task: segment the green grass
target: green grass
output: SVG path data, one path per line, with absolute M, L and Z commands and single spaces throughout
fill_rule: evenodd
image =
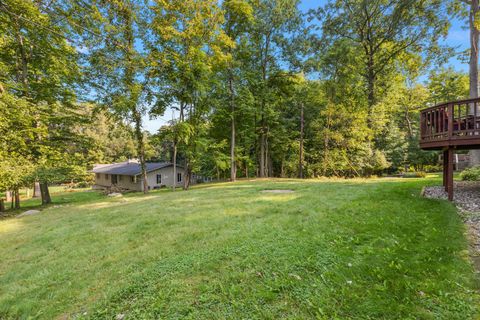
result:
M 48 188 L 54 203 L 50 206 L 55 206 L 67 204 L 71 205 L 79 203 L 92 201 L 103 197 L 97 192 L 91 192 L 90 188 L 86 188 L 70 189 L 63 186 L 52 186 Z M 33 191 L 29 190 L 28 196 L 27 195 L 26 189 L 20 190 L 21 199 L 20 204 L 20 209 L 11 209 L 11 203 L 5 203 L 6 212 L 0 213 L 0 220 L 3 218 L 8 218 L 30 209 L 42 209 L 40 197 L 36 198 L 32 198 Z M 0 199 L 6 196 L 4 194 L 0 194 Z
M 440 182 L 437 178 L 419 179 L 331 180 L 324 181 L 262 180 L 199 186 L 187 192 L 158 191 L 148 195 L 129 194 L 121 198 L 108 198 L 92 192 L 71 193 L 71 204 L 48 208 L 39 215 L 0 221 L 0 318 L 79 318 L 112 319 L 119 314 L 125 314 L 127 319 L 306 319 L 475 319 L 478 314 L 479 295 L 472 265 L 469 261 L 463 225 L 452 205 L 445 201 L 424 199 L 419 196 L 422 185 Z M 289 194 L 261 193 L 262 189 L 284 189 L 296 190 Z

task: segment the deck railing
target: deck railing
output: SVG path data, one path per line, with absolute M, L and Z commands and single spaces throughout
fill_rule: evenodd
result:
M 480 140 L 480 98 L 444 103 L 425 109 L 421 111 L 421 134 L 420 143 L 422 147 L 429 148 L 439 148 L 443 146 L 467 146 L 471 144 L 478 144 Z

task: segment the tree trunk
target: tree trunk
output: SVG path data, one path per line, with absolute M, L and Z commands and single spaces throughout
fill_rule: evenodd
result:
M 185 190 L 188 190 L 191 184 L 191 171 L 189 168 L 188 170 L 185 174 Z
M 300 122 L 300 137 L 299 156 L 299 168 L 298 177 L 303 180 L 303 151 L 304 145 L 303 147 L 304 141 L 304 105 L 302 101 L 301 105 Z
M 15 189 L 14 191 L 15 205 L 15 209 L 20 209 L 20 196 L 19 189 Z
M 237 181 L 236 180 L 236 175 L 237 167 L 236 169 L 235 148 L 235 113 L 234 88 L 233 87 L 233 75 L 230 75 L 229 84 L 230 98 L 231 120 L 231 144 L 230 149 L 231 165 L 230 180 L 233 182 Z
M 141 115 L 136 109 L 134 113 L 135 129 L 135 134 L 137 145 L 137 152 L 139 157 L 141 173 L 143 181 L 143 192 L 148 194 L 148 184 L 146 167 L 145 156 L 145 152 L 144 137 L 141 128 L 142 123 L 141 122 Z
M 267 164 L 268 162 L 267 171 L 267 177 L 272 177 L 276 176 L 274 174 L 273 165 L 273 161 L 270 155 L 268 155 L 267 162 L 268 160 Z M 268 151 L 268 146 L 267 149 Z
M 376 101 L 375 90 L 375 76 L 373 68 L 373 57 L 370 57 L 368 62 L 367 69 L 368 67 L 367 74 L 367 82 L 368 100 L 369 108 L 368 113 L 370 117 L 374 105 Z
M 148 184 L 145 160 L 145 153 L 144 138 L 142 130 L 142 116 L 138 108 L 139 93 L 137 92 L 135 79 L 136 69 L 134 58 L 135 45 L 134 32 L 134 20 L 131 6 L 125 5 L 121 13 L 123 17 L 123 26 L 125 41 L 125 57 L 126 63 L 123 81 L 126 90 L 125 94 L 128 99 L 128 108 L 131 113 L 134 124 L 135 125 L 134 132 L 137 145 L 137 152 L 140 163 L 141 175 L 143 179 L 143 192 L 148 194 Z
M 18 70 L 19 77 L 23 87 L 23 92 L 24 96 L 29 96 L 28 70 L 28 60 L 27 56 L 24 42 L 24 38 L 21 31 L 21 27 L 19 22 L 16 18 L 15 21 L 15 25 L 17 29 L 16 35 L 18 43 L 20 50 L 20 56 L 21 62 L 20 64 L 21 70 Z
M 471 6 L 469 19 L 470 29 L 470 43 L 471 47 L 470 54 L 469 70 L 470 86 L 470 98 L 478 98 L 478 59 L 479 31 L 475 25 L 475 20 L 479 10 L 479 5 L 478 0 L 471 0 Z
M 471 5 L 469 18 L 470 32 L 470 46 L 471 44 L 470 53 L 469 71 L 470 85 L 470 98 L 478 98 L 478 54 L 479 36 L 480 32 L 475 25 L 475 21 L 479 11 L 479 0 L 471 0 Z M 472 150 L 469 152 L 470 158 L 469 166 L 475 166 L 480 165 L 480 150 Z M 474 104 L 472 103 L 470 107 L 470 113 L 474 114 Z
M 5 207 L 4 200 L 2 199 L 0 199 L 0 212 L 4 212 L 5 211 Z
M 265 175 L 265 136 L 263 122 L 262 120 L 262 124 L 260 138 L 260 165 L 259 174 L 260 178 L 263 178 Z
M 173 146 L 173 180 L 172 191 L 175 191 L 177 180 L 176 164 L 177 162 L 177 145 L 176 141 L 174 141 Z
M 409 117 L 409 112 L 408 107 L 406 107 L 405 112 L 405 120 L 407 124 L 408 134 L 408 138 L 411 139 L 413 138 L 413 130 L 411 121 Z
M 42 205 L 51 204 L 52 202 L 49 191 L 48 184 L 45 182 L 41 182 L 40 184 L 40 188 L 42 201 Z
M 5 192 L 6 200 L 7 204 L 9 202 L 11 202 L 12 198 L 12 194 L 10 190 L 8 190 Z
M 273 176 L 272 164 L 269 153 L 268 133 L 268 128 L 267 126 L 267 131 L 265 135 L 265 156 L 264 154 L 265 162 L 265 171 L 264 176 L 267 177 Z
M 265 43 L 264 50 L 262 53 L 262 79 L 261 116 L 261 120 L 260 153 L 260 172 L 259 176 L 262 178 L 265 177 L 266 173 L 267 160 L 266 155 L 266 125 L 265 114 L 266 94 L 268 65 L 270 42 L 270 33 L 267 33 L 265 39 Z
M 33 194 L 33 198 L 37 198 L 41 196 L 40 187 L 40 186 L 39 182 L 34 182 Z
M 330 121 L 330 114 L 327 115 L 326 124 L 326 131 L 324 137 L 324 142 L 323 159 L 322 163 L 323 171 L 322 176 L 326 176 L 328 172 L 329 162 L 329 147 L 330 139 L 329 141 Z
M 258 159 L 259 161 L 258 152 L 258 138 L 255 138 L 254 141 L 253 152 L 252 156 L 253 155 L 255 160 L 254 163 L 254 172 L 256 177 L 260 176 L 259 175 L 258 166 Z M 257 132 L 257 113 L 255 109 L 254 116 L 254 133 L 256 136 Z
M 189 169 L 190 163 L 189 165 L 188 159 L 185 159 L 185 168 L 183 180 L 184 184 L 184 190 L 188 190 L 190 183 L 190 167 Z

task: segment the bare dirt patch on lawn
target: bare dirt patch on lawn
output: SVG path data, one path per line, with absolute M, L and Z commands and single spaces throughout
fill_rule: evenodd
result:
M 260 192 L 265 193 L 283 194 L 287 194 L 296 192 L 294 190 L 286 189 L 272 189 L 270 190 L 263 190 Z

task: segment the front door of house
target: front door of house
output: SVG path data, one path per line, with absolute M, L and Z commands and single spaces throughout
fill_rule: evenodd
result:
M 117 175 L 111 175 L 111 181 L 112 185 L 116 185 L 118 181 Z

